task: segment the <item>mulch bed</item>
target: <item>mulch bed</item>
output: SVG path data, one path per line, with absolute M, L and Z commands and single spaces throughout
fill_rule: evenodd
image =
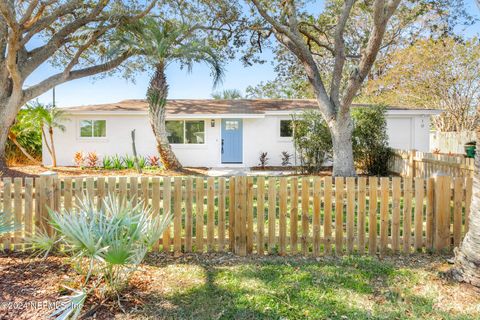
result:
M 87 168 L 83 169 L 76 167 L 59 167 L 53 168 L 34 165 L 24 165 L 20 166 L 13 166 L 6 168 L 0 168 L 0 177 L 37 177 L 42 173 L 49 171 L 57 172 L 59 177 L 102 176 L 139 176 L 136 170 L 132 169 L 116 170 L 94 169 Z M 157 169 L 159 170 L 143 170 L 142 176 L 205 176 L 208 169 L 204 168 L 189 168 L 187 167 L 180 171 L 166 170 Z

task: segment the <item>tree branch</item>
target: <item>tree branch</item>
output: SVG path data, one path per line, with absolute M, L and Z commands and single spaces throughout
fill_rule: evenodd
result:
M 22 101 L 22 105 L 30 100 L 34 99 L 41 94 L 62 83 L 73 80 L 93 75 L 111 70 L 116 68 L 127 59 L 132 56 L 132 52 L 125 52 L 116 58 L 104 63 L 95 66 L 89 67 L 84 68 L 72 71 L 67 73 L 65 72 L 58 73 L 54 75 L 27 89 L 23 90 Z
M 362 83 L 365 79 L 370 71 L 374 63 L 381 46 L 383 37 L 389 20 L 393 13 L 399 5 L 400 0 L 391 0 L 385 8 L 385 0 L 376 0 L 374 4 L 374 14 L 373 12 L 374 20 L 374 26 L 364 53 L 361 59 L 357 70 L 351 76 L 341 106 L 342 112 L 346 112 L 352 102 Z
M 340 104 L 339 99 L 339 95 L 341 82 L 343 75 L 343 70 L 345 62 L 345 47 L 344 32 L 349 15 L 354 4 L 355 0 L 346 0 L 340 18 L 339 18 L 335 32 L 335 43 L 334 52 L 335 60 L 330 90 L 330 98 L 337 107 L 338 108 Z

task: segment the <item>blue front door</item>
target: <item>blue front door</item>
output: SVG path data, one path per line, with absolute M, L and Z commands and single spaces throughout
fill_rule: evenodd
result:
M 242 119 L 222 119 L 222 139 L 221 143 L 222 153 L 222 163 L 242 163 L 243 143 L 243 126 Z

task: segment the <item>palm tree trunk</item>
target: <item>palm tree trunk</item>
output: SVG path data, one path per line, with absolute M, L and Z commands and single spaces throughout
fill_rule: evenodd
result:
M 49 127 L 49 132 L 51 144 L 51 148 L 52 162 L 53 165 L 51 166 L 56 167 L 57 165 L 56 156 L 54 144 L 53 133 L 53 128 L 51 127 Z
M 480 128 L 477 128 L 477 145 L 475 161 L 475 169 L 473 185 L 473 193 L 471 209 L 469 220 L 469 229 L 460 247 L 455 250 L 455 266 L 451 273 L 456 280 L 472 284 L 475 286 L 480 287 Z M 477 110 L 477 114 L 480 114 L 480 106 Z
M 168 86 L 166 82 L 165 69 L 164 62 L 157 64 L 155 72 L 151 79 L 147 93 L 147 99 L 149 103 L 149 116 L 151 125 L 157 142 L 157 146 L 161 160 L 165 169 L 170 170 L 177 170 L 182 169 L 182 166 L 175 155 L 171 148 L 167 135 L 165 119 L 166 117 L 166 112 L 165 108 L 168 92 Z
M 40 162 L 27 152 L 27 151 L 18 141 L 15 134 L 12 132 L 10 132 L 8 137 L 23 154 L 31 161 L 36 164 L 40 164 Z

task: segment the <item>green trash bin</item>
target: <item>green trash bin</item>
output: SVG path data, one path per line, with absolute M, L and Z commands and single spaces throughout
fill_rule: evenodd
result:
M 473 142 L 469 142 L 464 145 L 464 148 L 466 153 L 466 157 L 469 158 L 473 158 L 475 157 L 476 149 L 476 143 L 474 140 Z

